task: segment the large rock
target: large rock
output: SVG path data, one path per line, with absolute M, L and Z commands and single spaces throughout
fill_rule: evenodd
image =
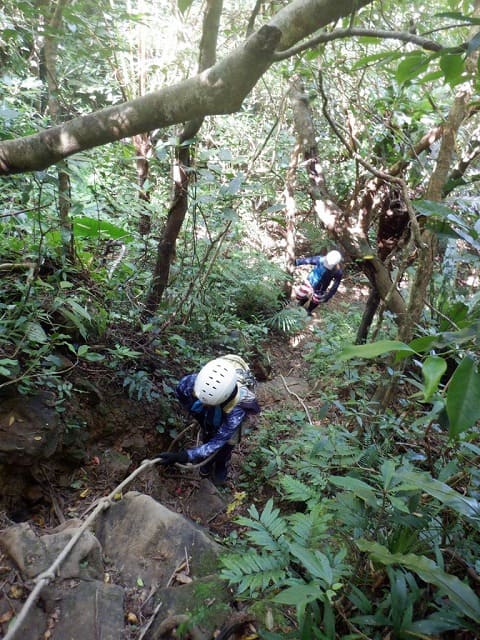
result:
M 226 502 L 221 496 L 218 490 L 210 480 L 205 478 L 200 480 L 198 490 L 192 493 L 186 500 L 184 504 L 184 508 L 187 515 L 194 521 L 206 527 L 210 521 L 216 516 L 225 510 L 226 506 Z
M 95 581 L 83 581 L 70 583 L 66 581 L 54 589 L 48 589 L 43 596 L 46 612 L 55 615 L 55 622 L 51 628 L 51 640 L 118 640 L 124 637 L 124 591 L 121 586 Z
M 95 524 L 95 534 L 102 545 L 105 556 L 118 573 L 121 581 L 131 587 L 140 583 L 148 587 L 167 584 L 176 570 L 186 562 L 191 576 L 195 578 L 207 575 L 216 567 L 216 558 L 221 549 L 200 527 L 192 523 L 182 516 L 168 509 L 148 496 L 135 492 L 129 492 L 122 499 L 100 515 Z
M 138 624 L 138 620 L 152 616 L 145 629 L 145 638 L 159 639 L 165 628 L 173 628 L 181 622 L 194 625 L 198 640 L 207 640 L 229 617 L 230 592 L 216 575 L 218 553 L 223 549 L 201 528 L 184 517 L 168 509 L 148 496 L 135 492 L 130 492 L 98 515 L 93 527 L 95 531 L 85 530 L 58 569 L 55 578 L 39 592 L 39 599 L 27 612 L 21 628 L 15 635 L 15 640 L 44 640 L 47 636 L 52 640 L 118 640 L 130 633 L 125 624 Z M 3 582 L 11 584 L 21 574 L 19 590 L 15 600 L 5 601 L 3 610 L 0 593 L 0 637 L 5 633 L 8 621 L 21 612 L 21 600 L 27 595 L 23 581 L 30 582 L 51 567 L 82 523 L 78 520 L 72 520 L 45 535 L 39 535 L 25 522 L 0 531 L 0 545 L 3 550 L 2 567 L 5 572 L 10 565 L 10 577 Z
M 208 576 L 192 583 L 173 588 L 162 588 L 157 591 L 152 603 L 155 607 L 155 617 L 145 635 L 145 640 L 157 640 L 164 637 L 172 637 L 166 632 L 176 628 L 179 622 L 184 621 L 194 626 L 195 633 L 190 636 L 198 640 L 209 640 L 216 636 L 218 632 L 232 616 L 232 611 L 229 605 L 232 597 L 226 583 L 216 576 Z
M 44 588 L 41 597 L 41 603 L 36 603 L 28 612 L 22 624 L 15 635 L 15 640 L 69 640 L 118 640 L 124 637 L 124 591 L 120 586 L 107 584 L 94 580 L 88 581 L 65 580 L 57 583 L 52 587 Z M 15 614 L 19 614 L 21 610 L 18 601 L 14 603 Z
M 71 521 L 66 525 L 61 525 L 60 530 L 39 537 L 26 522 L 6 529 L 0 533 L 0 545 L 14 561 L 24 576 L 34 578 L 49 568 L 60 554 L 77 530 L 79 521 Z M 103 578 L 102 550 L 98 541 L 90 531 L 85 530 L 65 560 L 59 567 L 58 574 L 60 578 L 77 578 L 84 579 Z
M 59 417 L 52 405 L 52 397 L 47 394 L 41 394 L 31 397 L 18 396 L 6 398 L 1 398 L 0 407 L 0 464 L 29 466 L 41 459 L 48 459 L 53 455 L 59 444 Z

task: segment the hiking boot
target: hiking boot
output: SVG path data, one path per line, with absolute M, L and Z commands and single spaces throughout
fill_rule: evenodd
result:
M 227 480 L 228 476 L 228 471 L 227 467 L 222 465 L 223 466 L 216 466 L 214 471 L 213 478 L 212 477 L 213 483 L 217 486 L 221 486 L 225 484 Z

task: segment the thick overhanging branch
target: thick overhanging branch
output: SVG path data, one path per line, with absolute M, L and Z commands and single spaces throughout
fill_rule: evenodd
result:
M 0 175 L 43 169 L 80 151 L 109 143 L 147 131 L 197 119 L 205 116 L 234 112 L 239 109 L 245 97 L 270 65 L 273 52 L 281 37 L 279 30 L 267 24 L 247 40 L 245 45 L 217 64 L 187 80 L 120 105 L 104 109 L 89 115 L 82 116 L 37 134 L 14 140 L 6 141 L 0 144 Z
M 78 152 L 153 130 L 200 119 L 206 116 L 237 112 L 252 88 L 273 62 L 275 51 L 286 50 L 323 27 L 344 16 L 350 15 L 374 0 L 294 0 L 281 10 L 265 25 L 247 39 L 245 43 L 220 62 L 192 78 L 137 99 L 77 118 L 37 134 L 18 139 L 0 142 L 0 176 L 43 169 Z

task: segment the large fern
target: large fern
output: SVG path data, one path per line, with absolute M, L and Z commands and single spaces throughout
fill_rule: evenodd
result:
M 278 508 L 273 508 L 273 502 L 271 498 L 266 504 L 261 516 L 253 504 L 249 510 L 251 518 L 243 517 L 238 518 L 238 523 L 251 529 L 247 532 L 247 536 L 252 542 L 268 552 L 277 553 L 283 553 L 285 548 L 282 544 L 282 537 L 285 533 L 288 527 L 286 520 L 281 516 Z
M 308 504 L 310 503 L 314 504 L 318 502 L 318 492 L 316 488 L 301 481 L 296 477 L 289 475 L 284 475 L 279 478 L 279 483 L 285 498 L 290 501 L 295 502 L 304 502 Z
M 223 566 L 222 573 L 222 577 L 228 580 L 232 584 L 236 584 L 239 593 L 248 592 L 249 595 L 253 595 L 258 592 L 264 592 L 272 585 L 278 585 L 282 583 L 288 575 L 288 555 L 284 554 L 273 554 L 265 552 L 257 552 L 256 550 L 250 549 L 244 553 L 224 556 L 221 561 Z
M 265 320 L 265 324 L 272 329 L 287 336 L 293 335 L 305 329 L 309 318 L 304 309 L 300 307 L 294 307 L 287 305 L 273 314 Z
M 314 508 L 305 513 L 298 512 L 294 513 L 288 517 L 290 528 L 289 532 L 291 540 L 306 547 L 315 548 L 321 545 L 321 541 L 328 535 L 330 535 L 329 528 L 334 515 L 330 512 L 324 512 L 320 504 L 316 504 Z
M 324 539 L 330 517 L 323 514 L 319 506 L 304 513 L 297 513 L 290 516 L 281 516 L 278 508 L 274 507 L 271 498 L 260 515 L 254 505 L 249 508 L 250 517 L 239 517 L 237 523 L 248 528 L 245 534 L 250 543 L 245 552 L 227 555 L 222 558 L 222 577 L 237 585 L 239 593 L 247 592 L 251 596 L 261 593 L 265 595 L 288 585 L 304 586 L 312 577 L 319 577 L 319 566 L 328 567 L 332 577 L 332 582 L 338 583 L 341 575 L 347 570 L 336 561 L 331 565 L 326 555 L 318 551 L 318 547 Z M 332 586 L 323 578 L 325 583 L 323 588 L 328 589 Z

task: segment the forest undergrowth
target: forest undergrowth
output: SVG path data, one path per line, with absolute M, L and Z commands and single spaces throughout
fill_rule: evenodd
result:
M 258 348 L 267 373 L 257 387 L 262 410 L 256 425 L 250 425 L 233 457 L 230 481 L 218 492 L 225 505 L 205 526 L 225 548 L 219 571 L 241 600 L 257 614 L 262 639 L 325 638 L 437 638 L 471 640 L 478 637 L 480 580 L 477 488 L 479 479 L 480 452 L 473 435 L 452 441 L 431 412 L 431 405 L 418 401 L 419 376 L 410 364 L 396 378 L 396 395 L 384 411 L 373 400 L 377 387 L 394 376 L 391 360 L 384 356 L 371 361 L 341 359 L 342 348 L 354 341 L 354 333 L 368 291 L 348 275 L 335 298 L 289 335 L 269 330 Z M 128 324 L 118 324 L 106 334 L 108 349 L 120 344 L 128 361 L 134 355 L 136 367 L 122 372 L 125 388 L 119 390 L 114 371 L 94 359 L 81 363 L 81 375 L 109 408 L 106 413 L 72 398 L 66 401 L 64 420 L 68 430 L 89 420 L 89 442 L 82 442 L 81 463 L 70 464 L 69 486 L 63 483 L 65 468 L 56 461 L 47 471 L 48 500 L 38 500 L 30 514 L 30 522 L 40 533 L 58 525 L 58 517 L 81 517 L 97 499 L 108 494 L 145 460 L 170 447 L 188 447 L 197 434 L 183 430 L 188 423 L 171 394 L 174 384 L 185 372 L 190 354 L 201 354 L 202 359 L 235 349 L 232 345 L 189 343 L 187 334 L 175 333 L 173 344 L 185 357 L 173 358 L 153 340 L 136 335 Z M 200 487 L 197 472 L 155 468 L 136 478 L 129 488 L 151 495 L 166 506 L 189 517 L 187 505 Z M 390 331 L 387 318 L 377 332 Z

